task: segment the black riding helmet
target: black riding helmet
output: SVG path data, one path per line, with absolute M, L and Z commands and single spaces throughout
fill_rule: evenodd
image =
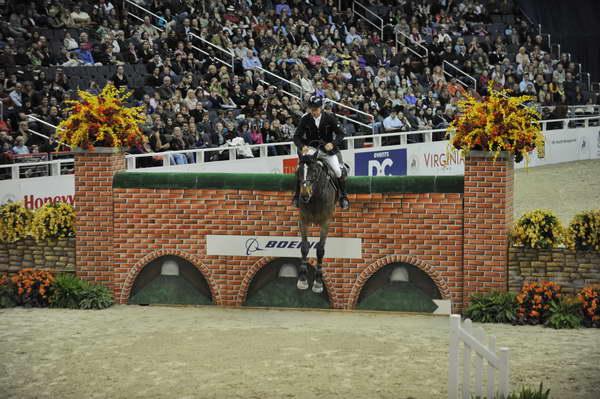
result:
M 323 106 L 323 101 L 321 97 L 319 96 L 314 95 L 310 97 L 308 101 L 308 106 L 311 108 L 319 108 Z

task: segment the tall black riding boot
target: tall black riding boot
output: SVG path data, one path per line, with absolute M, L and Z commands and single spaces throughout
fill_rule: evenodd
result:
M 343 209 L 348 209 L 350 205 L 348 198 L 347 198 L 345 186 L 346 176 L 343 175 L 342 177 L 338 178 L 338 185 L 340 192 L 340 196 L 339 200 L 340 206 Z
M 295 192 L 292 199 L 292 205 L 296 207 L 297 208 L 299 208 L 299 196 L 300 186 L 300 182 L 296 173 L 296 181 Z

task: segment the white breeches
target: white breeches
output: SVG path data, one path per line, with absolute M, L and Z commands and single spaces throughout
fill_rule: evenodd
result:
M 336 177 L 336 178 L 340 178 L 342 175 L 342 167 L 340 164 L 337 154 L 332 155 L 328 155 L 328 154 L 320 150 L 319 149 L 318 159 L 325 161 L 334 173 Z

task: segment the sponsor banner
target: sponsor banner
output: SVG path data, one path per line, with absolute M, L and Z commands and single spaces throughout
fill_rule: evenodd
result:
M 283 159 L 283 163 L 282 165 L 284 174 L 293 174 L 295 173 L 299 163 L 299 161 L 298 157 L 294 157 L 296 158 Z
M 464 173 L 464 158 L 460 156 L 458 151 L 454 150 L 449 153 L 447 151 L 448 141 L 439 141 L 431 143 L 412 144 L 407 147 L 408 153 L 408 175 L 459 175 Z
M 300 257 L 301 237 L 277 236 L 263 236 L 217 235 L 207 235 L 207 255 L 243 256 L 274 257 Z M 343 238 L 329 237 L 326 242 L 325 253 L 325 258 L 362 259 L 362 240 L 359 238 Z M 309 242 L 310 246 L 309 257 L 316 257 L 316 246 L 319 240 L 319 237 L 310 237 Z
M 59 176 L 41 177 L 3 181 L 0 185 L 0 204 L 23 201 L 26 207 L 30 209 L 36 209 L 48 202 L 66 202 L 73 205 L 75 200 L 74 195 L 74 175 L 65 175 Z
M 387 149 L 380 151 L 359 152 L 355 154 L 355 176 L 402 176 L 407 174 L 407 148 L 401 148 L 399 149 Z

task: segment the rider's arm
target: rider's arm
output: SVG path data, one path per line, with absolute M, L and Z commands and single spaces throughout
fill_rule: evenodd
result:
M 299 152 L 305 144 L 304 133 L 305 135 L 306 125 L 306 118 L 302 117 L 297 127 L 296 128 L 293 138 L 293 140 L 295 144 L 298 149 Z

